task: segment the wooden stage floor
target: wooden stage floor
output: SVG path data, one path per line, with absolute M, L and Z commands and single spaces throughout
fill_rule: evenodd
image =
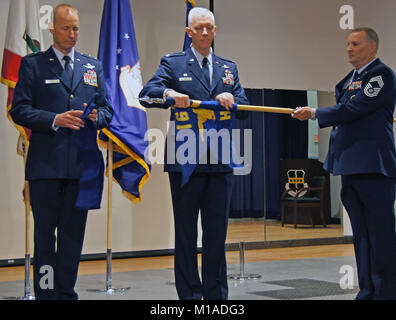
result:
M 240 222 L 236 220 L 231 220 L 229 224 L 227 240 L 227 243 L 236 243 L 242 241 L 248 242 L 255 241 L 286 240 L 301 239 L 322 238 L 343 237 L 343 225 L 337 224 L 329 225 L 325 228 L 321 225 L 316 225 L 313 227 L 310 225 L 297 225 L 296 229 L 293 224 L 285 224 L 283 228 L 278 220 L 272 220 L 264 222 L 263 220 L 251 220 Z
M 341 225 L 330 225 L 326 228 L 318 226 L 314 228 L 311 226 L 302 226 L 295 229 L 293 225 L 285 225 L 285 227 L 281 227 L 280 223 L 271 221 L 266 224 L 264 229 L 264 221 L 247 221 L 243 222 L 230 222 L 227 240 L 227 243 L 234 243 L 256 241 L 264 241 L 264 234 L 267 240 L 284 240 L 297 239 L 320 238 L 339 237 L 343 236 Z M 248 263 L 281 260 L 286 260 L 344 256 L 354 256 L 353 244 L 337 244 L 333 245 L 305 246 L 296 247 L 276 248 L 245 250 L 245 262 Z M 142 270 L 151 270 L 173 268 L 173 255 L 161 256 L 133 258 L 113 259 L 112 264 L 112 272 L 124 272 Z M 79 271 L 79 275 L 94 274 L 104 274 L 106 271 L 106 260 L 97 260 L 95 261 L 81 261 Z M 16 266 L 14 267 L 0 267 L 0 282 L 24 280 L 24 266 Z M 239 251 L 227 251 L 227 264 L 239 264 Z

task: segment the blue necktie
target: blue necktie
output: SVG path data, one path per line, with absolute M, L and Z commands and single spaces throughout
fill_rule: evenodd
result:
M 70 81 L 70 85 L 72 83 L 73 73 L 73 71 L 70 64 L 71 60 L 72 59 L 68 56 L 64 56 L 63 59 L 65 61 L 65 65 L 64 68 L 67 75 Z
M 208 64 L 208 60 L 207 57 L 204 57 L 202 61 L 202 68 L 204 75 L 205 80 L 208 85 L 209 88 L 210 86 L 210 73 Z
M 349 90 L 347 90 L 352 84 L 352 83 L 356 81 L 359 76 L 359 74 L 357 70 L 355 69 L 353 74 L 349 81 L 345 81 L 345 82 L 342 88 L 343 92 L 347 92 Z

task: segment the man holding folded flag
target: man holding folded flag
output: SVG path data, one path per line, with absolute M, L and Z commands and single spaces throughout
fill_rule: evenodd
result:
M 102 155 L 97 145 L 97 130 L 108 126 L 114 113 L 108 102 L 101 64 L 98 60 L 78 52 L 74 49 L 79 33 L 79 19 L 77 9 L 67 4 L 61 4 L 54 8 L 52 29 L 53 44 L 47 51 L 27 55 L 22 59 L 10 114 L 15 123 L 31 129 L 31 136 L 26 165 L 26 178 L 29 182 L 32 209 L 34 220 L 34 289 L 36 299 L 77 299 L 78 295 L 74 290 L 83 242 L 88 209 L 95 209 L 100 207 L 103 185 L 104 165 Z
M 192 42 L 191 47 L 185 47 L 185 51 L 168 54 L 161 59 L 161 65 L 139 94 L 143 106 L 167 108 L 167 103 L 149 104 L 150 98 L 163 99 L 167 97 L 175 99 L 175 108 L 171 108 L 171 124 L 167 139 L 165 170 L 169 172 L 175 227 L 175 277 L 177 293 L 180 299 L 228 299 L 228 292 L 225 251 L 225 245 L 233 180 L 233 161 L 221 155 L 223 141 L 214 149 L 208 145 L 201 152 L 195 149 L 206 137 L 207 131 L 212 129 L 218 132 L 223 129 L 228 130 L 232 128 L 232 120 L 235 114 L 230 111 L 234 103 L 249 103 L 240 84 L 235 63 L 215 55 L 211 47 L 216 33 L 214 14 L 205 8 L 192 8 L 188 15 L 188 26 L 184 29 Z M 223 106 L 222 110 L 202 110 L 190 108 L 190 99 L 201 100 L 216 100 Z M 201 212 L 202 230 L 202 281 L 199 276 L 197 261 L 197 223 L 199 211 Z M 178 150 L 181 145 L 177 138 L 185 133 L 185 142 L 188 146 L 187 153 L 192 153 L 187 162 L 181 160 L 186 152 Z M 237 112 L 236 116 L 240 117 L 245 115 Z M 191 132 L 194 137 L 191 141 Z M 232 142 L 228 147 L 232 148 Z

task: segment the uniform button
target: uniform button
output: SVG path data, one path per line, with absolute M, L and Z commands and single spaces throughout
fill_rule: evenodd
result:
M 72 95 L 71 93 L 70 98 L 73 99 L 74 97 L 73 93 Z

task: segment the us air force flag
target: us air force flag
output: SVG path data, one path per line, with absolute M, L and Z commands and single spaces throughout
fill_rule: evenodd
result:
M 144 153 L 148 143 L 144 138 L 147 128 L 146 109 L 140 105 L 137 97 L 142 87 L 141 73 L 133 21 L 129 0 L 105 0 L 101 25 L 98 58 L 102 63 L 109 98 L 114 110 L 114 115 L 108 129 L 103 129 L 99 137 L 102 146 L 106 148 L 108 137 L 115 143 L 113 158 L 113 176 L 123 190 L 124 194 L 135 203 L 141 202 L 141 189 L 150 176 L 150 165 L 144 160 Z
M 186 6 L 186 28 L 188 25 L 188 16 L 191 9 L 196 6 L 195 1 L 196 0 L 185 0 Z M 191 38 L 185 32 L 185 37 L 184 41 L 183 50 L 184 50 L 190 46 L 192 42 Z

